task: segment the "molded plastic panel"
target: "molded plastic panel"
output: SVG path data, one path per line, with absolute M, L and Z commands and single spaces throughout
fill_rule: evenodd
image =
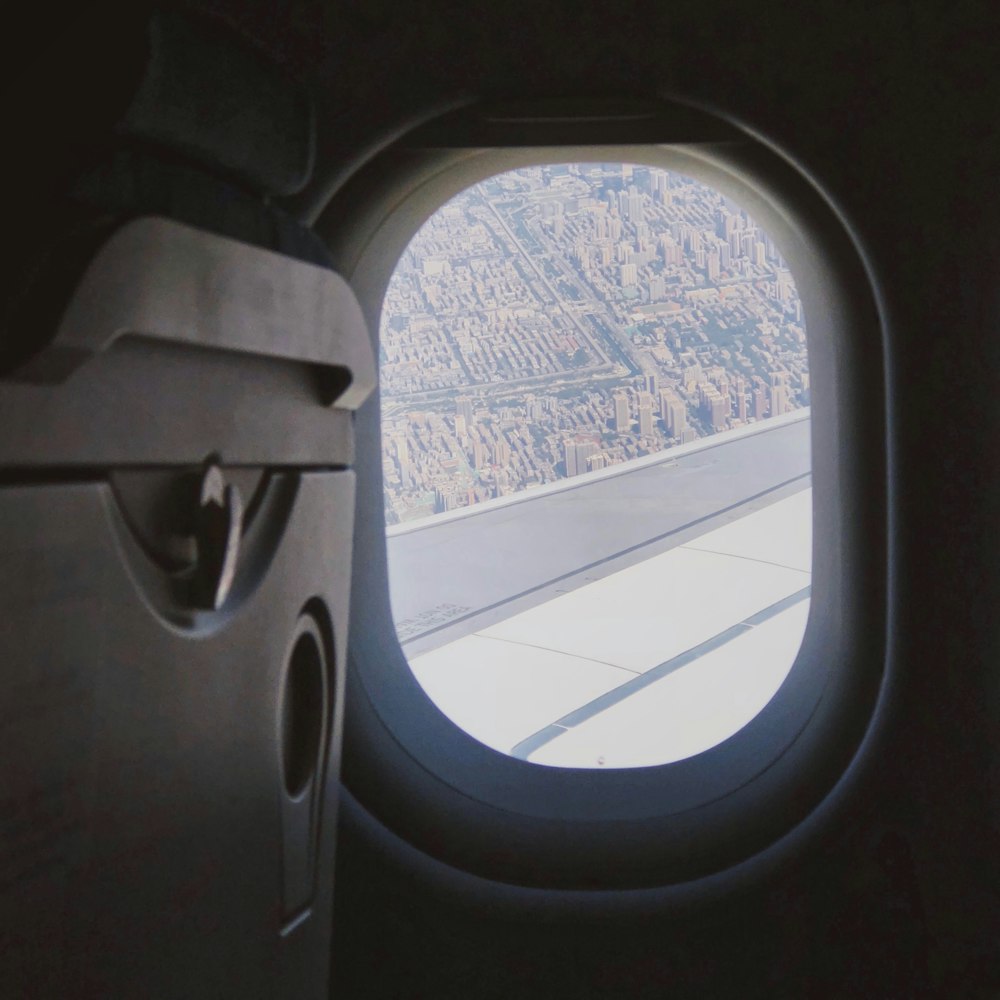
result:
M 354 462 L 351 412 L 321 405 L 321 387 L 317 372 L 300 363 L 160 343 L 127 336 L 58 385 L 0 381 L 0 464 L 12 467 L 122 466 L 201 463 L 212 451 L 228 464 L 342 466 Z
M 121 336 L 133 334 L 171 343 L 295 361 L 344 370 L 346 377 L 328 379 L 340 389 L 328 401 L 341 408 L 355 409 L 374 388 L 376 373 L 360 307 L 345 279 L 328 269 L 158 217 L 142 217 L 125 224 L 104 243 L 86 270 L 49 343 L 10 377 L 27 382 L 57 382 L 105 351 Z
M 187 621 L 172 620 L 147 582 L 159 572 L 133 538 L 107 483 L 12 487 L 0 493 L 0 650 L 0 756 L 4 760 L 0 830 L 0 979 L 11 996 L 265 996 L 305 998 L 326 996 L 332 912 L 333 868 L 349 579 L 354 474 L 341 472 L 281 476 L 291 502 L 260 507 L 229 600 L 218 612 L 194 612 Z M 305 614 L 309 638 L 327 664 L 322 733 L 282 728 L 281 695 L 289 653 Z M 288 823 L 290 801 L 282 756 L 282 736 L 299 749 L 299 766 L 311 789 L 304 840 Z M 291 875 L 296 899 L 286 898 Z

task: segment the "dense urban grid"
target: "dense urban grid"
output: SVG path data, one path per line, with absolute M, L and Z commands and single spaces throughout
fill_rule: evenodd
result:
M 408 246 L 391 280 L 383 308 L 380 341 L 386 524 L 405 522 L 606 467 L 809 405 L 809 381 L 804 323 L 794 281 L 769 235 L 727 197 L 687 177 L 653 168 L 618 163 L 557 165 L 520 169 L 491 178 L 457 196 L 431 217 Z

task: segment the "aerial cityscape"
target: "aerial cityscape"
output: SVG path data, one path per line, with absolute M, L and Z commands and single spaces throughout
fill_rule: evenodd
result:
M 386 525 L 408 522 L 601 469 L 810 405 L 805 323 L 794 281 L 770 236 L 726 196 L 684 175 L 632 164 L 577 163 L 524 168 L 490 178 L 452 199 L 425 223 L 399 260 L 385 297 L 379 335 Z

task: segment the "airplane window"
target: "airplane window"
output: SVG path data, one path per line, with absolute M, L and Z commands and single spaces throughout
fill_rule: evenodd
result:
M 431 216 L 405 249 L 387 289 L 379 328 L 384 496 L 391 603 L 398 638 L 421 687 L 448 718 L 488 747 L 539 765 L 581 768 L 641 767 L 685 759 L 718 745 L 749 723 L 779 690 L 799 651 L 809 610 L 811 569 L 810 389 L 805 324 L 794 278 L 771 236 L 730 197 L 678 172 L 621 162 L 556 164 L 510 170 L 464 191 Z

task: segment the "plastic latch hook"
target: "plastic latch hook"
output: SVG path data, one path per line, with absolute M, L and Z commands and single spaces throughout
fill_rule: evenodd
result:
M 205 472 L 201 484 L 196 523 L 197 559 L 193 599 L 197 606 L 207 610 L 217 610 L 223 606 L 232 587 L 237 565 L 242 527 L 243 505 L 238 488 L 232 484 L 227 484 L 218 466 L 210 465 Z

